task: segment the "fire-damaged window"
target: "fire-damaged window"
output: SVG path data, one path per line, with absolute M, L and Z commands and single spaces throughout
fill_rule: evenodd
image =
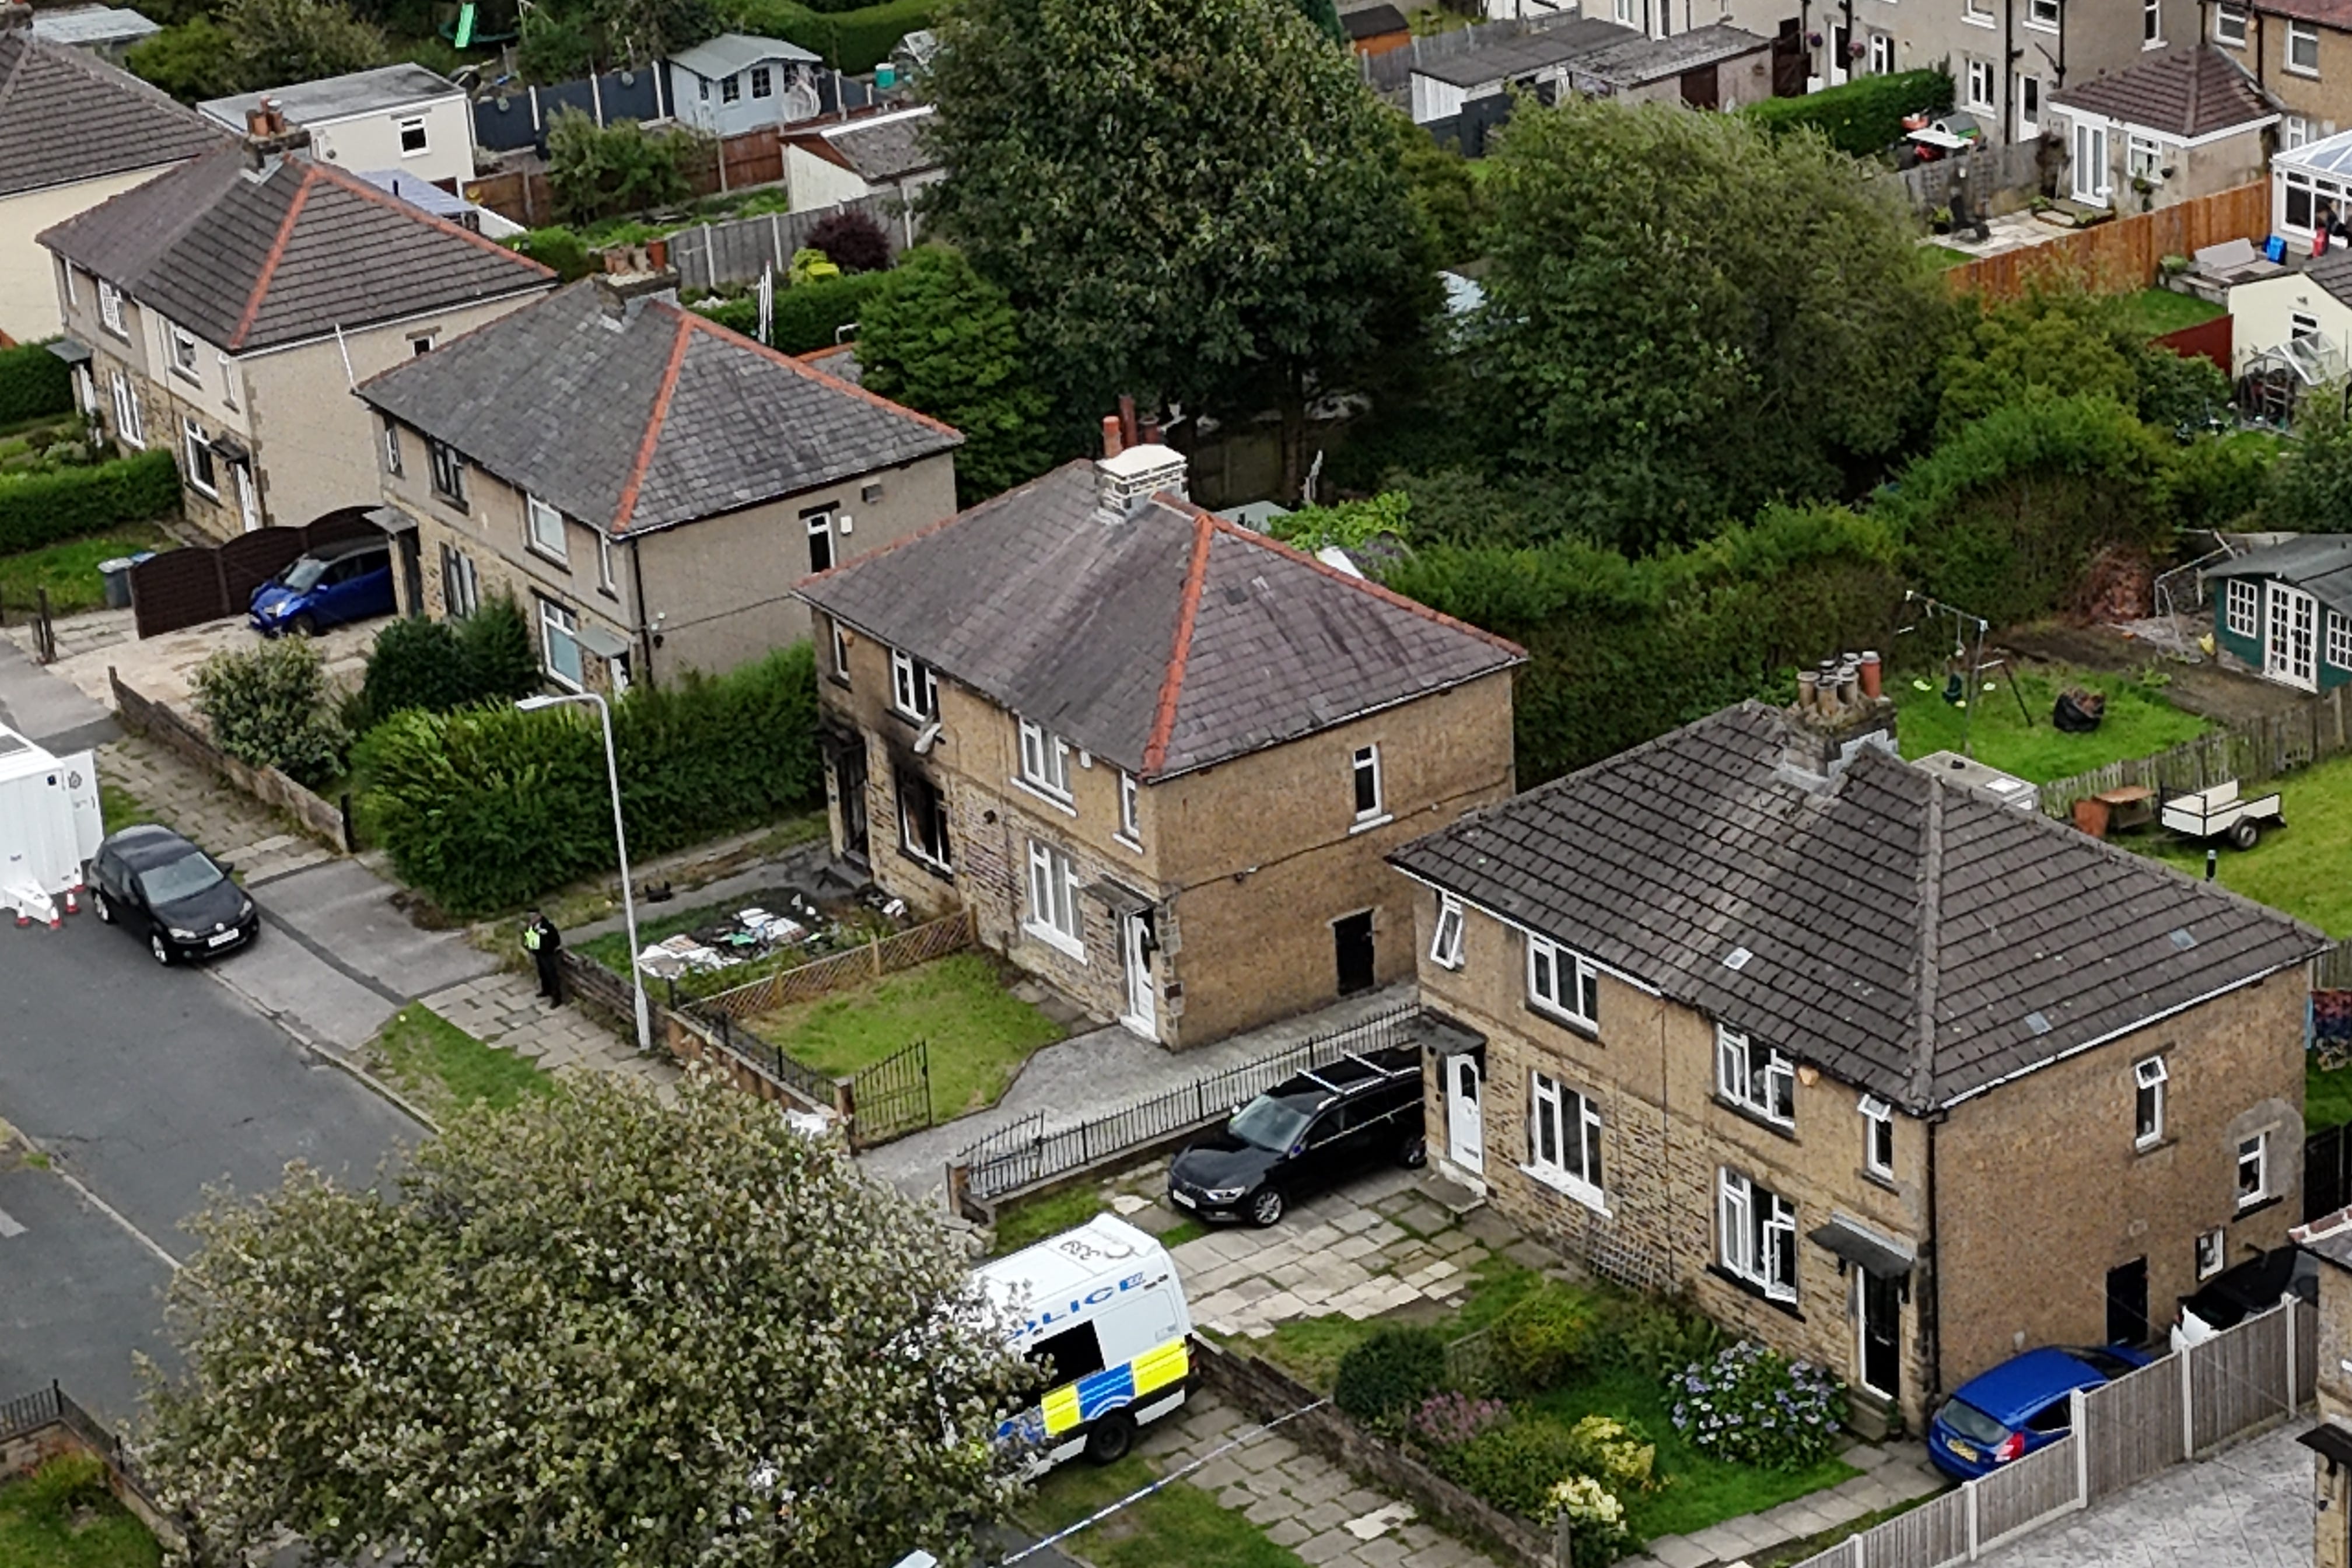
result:
M 943 873 L 952 869 L 946 803 L 941 790 L 925 775 L 908 769 L 899 769 L 896 775 L 903 849 L 913 858 Z

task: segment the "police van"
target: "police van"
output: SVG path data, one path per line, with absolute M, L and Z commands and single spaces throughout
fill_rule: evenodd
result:
M 1087 1225 L 978 1268 L 974 1276 L 1009 1329 L 1011 1347 L 1043 1368 L 1051 1381 L 1038 1405 L 1004 1425 L 1003 1433 L 1033 1445 L 1044 1468 L 1057 1465 L 1083 1452 L 1091 1462 L 1108 1465 L 1128 1454 L 1138 1426 L 1163 1416 L 1184 1403 L 1189 1369 L 1190 1310 L 1171 1259 L 1155 1238 L 1116 1216 L 1099 1215 Z

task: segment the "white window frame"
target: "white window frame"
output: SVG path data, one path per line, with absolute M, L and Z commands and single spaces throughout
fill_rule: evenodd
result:
M 1727 1168 L 1719 1168 L 1718 1200 L 1718 1261 L 1728 1273 L 1761 1289 L 1769 1300 L 1793 1303 L 1798 1296 L 1795 1206 L 1789 1199 Z M 1767 1201 L 1759 1209 L 1759 1195 Z
M 2042 78 L 2030 73 L 2019 72 L 2012 79 L 2020 138 L 2030 139 L 2039 135 L 2042 117 Z
M 905 785 L 908 778 L 919 778 L 939 801 L 941 813 L 945 814 L 945 796 L 936 781 L 911 770 L 900 769 L 894 781 L 901 837 L 901 847 L 912 859 L 952 877 L 952 841 L 944 826 L 940 830 L 942 855 L 935 855 L 918 839 L 909 814 L 911 802 Z
M 2213 37 L 2217 43 L 2232 47 L 2243 47 L 2247 41 L 2247 9 L 2244 5 L 2230 4 L 2224 0 L 2215 5 Z
M 2164 43 L 2162 14 L 2162 0 L 2143 0 L 2142 49 L 2160 48 Z
M 1601 1155 L 1602 1117 L 1595 1100 L 1538 1069 L 1529 1072 L 1527 1173 L 1588 1207 L 1608 1214 Z
M 2136 1149 L 2147 1150 L 2161 1144 L 2165 1136 L 2168 1075 L 2163 1057 L 2158 1054 L 2135 1063 L 2134 1129 Z M 2149 1113 L 2144 1120 L 2139 1107 L 2143 1098 L 2148 1101 Z M 2147 1123 L 2146 1130 L 2142 1130 L 2143 1120 Z
M 2268 1179 L 2268 1148 L 2270 1134 L 2265 1131 L 2239 1141 L 2235 1166 L 2238 1188 L 2237 1209 L 2242 1212 L 2265 1201 L 2272 1195 Z M 2245 1190 L 2245 1179 L 2250 1161 L 2252 1166 L 2256 1185 L 2252 1193 Z
M 1466 915 L 1463 902 L 1453 895 L 1440 893 L 1430 954 L 1432 962 L 1445 969 L 1457 971 L 1462 968 Z
M 1119 827 L 1118 837 L 1131 847 L 1140 848 L 1139 816 L 1139 782 L 1134 774 L 1121 769 L 1118 777 Z
M 2283 68 L 2295 74 L 2312 77 L 2319 76 L 2319 32 L 2315 23 L 2290 19 L 2287 23 Z M 2308 46 L 2309 64 L 2299 63 L 2298 56 L 2304 46 Z
M 598 549 L 598 584 L 600 591 L 609 595 L 617 597 L 617 589 L 612 537 L 600 529 L 594 531 Z
M 2127 159 L 2127 176 L 2152 181 L 2160 179 L 2163 163 L 2163 146 L 2157 139 L 2132 133 L 2126 137 Z
M 194 418 L 183 416 L 183 464 L 187 485 L 200 494 L 215 500 L 219 499 L 217 463 L 210 450 L 210 436 Z M 199 467 L 200 455 L 203 470 L 210 470 L 213 476 L 209 480 L 204 478 Z
M 1614 18 L 1618 25 L 1631 26 L 1634 25 L 1634 10 L 1633 0 L 1614 0 Z
M 79 295 L 75 274 L 77 270 L 71 263 L 59 257 L 58 263 L 62 275 L 66 300 L 69 307 L 79 307 Z
M 387 416 L 383 422 L 382 434 L 382 455 L 387 474 L 394 478 L 403 477 L 404 467 L 399 426 Z
M 1965 0 L 1963 20 L 1968 24 L 1990 28 L 1997 25 L 1997 19 L 1988 0 Z
M 2300 342 L 2318 336 L 2320 331 L 2319 320 L 2315 315 L 2305 311 L 2290 311 L 2290 343 Z
M 237 388 L 236 363 L 226 352 L 216 352 L 216 358 L 222 375 L 224 404 L 234 410 L 239 406 Z
M 194 335 L 176 324 L 166 321 L 164 325 L 173 371 L 190 382 L 201 387 L 202 380 L 198 368 L 199 344 Z
M 828 571 L 843 563 L 836 529 L 836 516 L 833 508 L 825 507 L 803 514 L 805 534 L 811 544 L 810 570 L 812 574 Z M 814 542 L 821 539 L 824 542 L 824 566 L 816 565 Z
M 1351 831 L 1360 831 L 1382 825 L 1392 818 L 1386 808 L 1379 743 L 1372 743 L 1354 749 L 1351 758 L 1351 803 L 1354 807 Z M 1370 784 L 1370 805 L 1362 804 L 1363 786 L 1368 776 Z
M 1791 1128 L 1795 1122 L 1795 1067 L 1792 1059 L 1775 1047 L 1759 1047 L 1747 1033 L 1717 1024 L 1717 1089 L 1723 1099 L 1775 1125 Z M 1785 1115 L 1778 1109 L 1780 1099 L 1775 1088 L 1785 1089 L 1788 1110 Z M 1761 1072 L 1758 1071 L 1757 1051 L 1763 1051 Z
M 2326 662 L 2333 668 L 2352 670 L 2352 618 L 2330 610 L 2328 614 L 2326 645 Z
M 2307 117 L 2298 114 L 2289 114 L 2283 117 L 2281 123 L 2282 150 L 2294 151 L 2307 145 L 2313 139 L 2311 122 Z
M 1049 843 L 1033 838 L 1027 843 L 1028 905 L 1023 920 L 1025 932 L 1084 963 L 1082 913 L 1079 908 L 1075 864 L 1066 851 Z
M 1019 738 L 1019 783 L 1062 805 L 1068 805 L 1073 801 L 1069 779 L 1070 748 L 1062 737 L 1024 718 L 1017 721 Z
M 928 722 L 936 717 L 938 709 L 937 681 L 934 673 L 905 651 L 893 648 L 890 653 L 893 708 L 903 716 L 916 721 Z
M 2225 626 L 2231 635 L 2258 640 L 2261 631 L 2261 593 L 2254 583 L 2242 578 L 2228 579 L 2225 601 Z
M 1966 63 L 1966 107 L 1972 111 L 1989 113 L 1996 109 L 1993 100 L 1995 70 L 1994 62 L 1969 57 Z
M 1892 34 L 1873 30 L 1868 36 L 1870 75 L 1892 75 L 1895 68 L 1896 41 Z
M 740 101 L 742 95 L 742 86 L 739 75 L 731 74 L 720 80 L 720 95 L 722 102 L 730 104 Z
M 828 621 L 833 666 L 832 674 L 845 686 L 851 678 L 847 637 L 845 628 L 837 617 L 828 617 Z
M 110 388 L 115 416 L 117 437 L 135 448 L 144 450 L 143 412 L 134 387 L 126 373 L 118 369 L 110 372 Z
M 750 70 L 750 95 L 754 100 L 773 97 L 773 78 L 772 67 L 762 65 L 751 67 Z
M 2224 1271 L 2227 1261 L 2226 1227 L 2218 1226 L 2197 1236 L 2194 1247 L 2195 1279 L 2201 1283 Z
M 1864 1095 L 1858 1100 L 1858 1109 L 1864 1124 L 1864 1168 L 1871 1174 L 1890 1180 L 1894 1174 L 1894 1112 L 1890 1103 L 1875 1096 Z
M 442 569 L 445 615 L 450 618 L 464 619 L 477 613 L 479 607 L 478 574 L 473 559 L 457 546 L 445 543 L 443 547 Z
M 577 613 L 553 600 L 541 597 L 539 601 L 544 672 L 558 684 L 572 691 L 584 690 L 585 672 L 585 655 L 577 639 L 579 621 Z M 555 651 L 558 637 L 569 642 L 579 676 L 566 675 L 558 666 Z
M 423 116 L 403 118 L 395 123 L 403 157 L 423 156 L 430 151 L 426 118 Z M 409 146 L 409 137 L 413 130 L 415 136 L 415 146 Z
M 1591 1030 L 1597 1030 L 1598 969 L 1578 952 L 1545 939 L 1530 935 L 1526 938 L 1528 997 L 1532 1007 Z
M 97 281 L 100 312 L 103 327 L 118 336 L 128 337 L 122 306 L 124 298 L 121 290 L 100 278 Z
M 532 552 L 558 563 L 568 565 L 568 545 L 567 530 L 561 511 L 534 496 L 526 493 L 526 543 Z
M 2031 29 L 2053 32 L 2059 30 L 2062 24 L 2062 0 L 2028 0 L 2024 25 Z

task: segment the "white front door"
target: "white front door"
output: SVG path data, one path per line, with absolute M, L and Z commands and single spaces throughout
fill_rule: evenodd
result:
M 1828 84 L 1832 87 L 1842 85 L 1849 79 L 1851 30 L 1843 25 L 1832 28 L 1826 68 Z
M 2038 76 L 2020 75 L 2016 79 L 2016 95 L 2019 140 L 2030 141 L 2038 138 L 2040 132 L 2042 92 L 2042 80 Z
M 1124 1026 L 1146 1038 L 1156 1039 L 1156 986 L 1150 959 L 1150 926 L 1148 915 L 1125 913 L 1120 920 L 1127 1009 L 1120 1021 Z
M 233 461 L 229 465 L 234 477 L 243 529 L 247 531 L 257 531 L 260 525 L 252 472 L 249 465 L 242 461 Z
M 1483 1173 L 1483 1130 L 1481 1068 L 1475 1055 L 1465 1052 L 1445 1058 L 1447 1119 L 1450 1158 L 1454 1164 L 1473 1174 Z
M 2079 120 L 2073 121 L 2072 194 L 2075 201 L 2096 206 L 2107 205 L 2108 167 L 2107 123 Z
M 2273 580 L 2269 584 L 2264 642 L 2264 674 L 2270 678 L 2310 690 L 2316 690 L 2315 669 L 2317 612 L 2313 596 Z

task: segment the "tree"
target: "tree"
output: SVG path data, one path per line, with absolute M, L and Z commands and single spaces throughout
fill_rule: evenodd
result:
M 358 71 L 383 63 L 391 53 L 383 33 L 333 0 L 227 0 L 218 17 L 228 44 L 227 69 L 241 90 L 259 90 Z
M 982 279 L 961 253 L 935 246 L 910 250 L 877 289 L 860 317 L 857 352 L 864 386 L 953 426 L 966 437 L 955 458 L 960 503 L 970 506 L 1043 473 L 1054 458 L 1046 429 L 1050 402 L 1029 376 L 1013 313 L 1003 292 Z
M 313 784 L 335 772 L 348 738 L 334 710 L 321 655 L 310 637 L 289 634 L 242 651 L 222 650 L 199 665 L 193 678 L 194 700 L 224 752 L 256 768 L 277 768 L 298 780 Z
M 1334 0 L 1297 0 L 1300 11 L 1316 28 L 1331 42 L 1344 46 L 1348 43 L 1348 37 Z
M 1484 193 L 1492 211 L 1486 383 L 1499 394 L 1493 411 L 1521 466 L 1573 480 L 1591 531 L 1633 551 L 1704 536 L 1777 495 L 1797 500 L 1859 490 L 1925 411 L 1926 375 L 1950 328 L 1951 308 L 1885 181 L 1868 181 L 1810 132 L 1776 138 L 1740 117 L 1573 98 L 1549 110 L 1523 101 L 1501 140 Z
M 174 1505 L 190 1507 L 202 1547 L 227 1557 L 291 1531 L 323 1560 L 355 1561 L 382 1550 L 425 1568 L 634 1568 L 655 1563 L 814 1568 L 889 1563 L 919 1546 L 955 1562 L 974 1527 L 998 1518 L 1017 1494 L 1020 1457 L 992 1443 L 1000 1409 L 1033 1384 L 933 1217 L 856 1170 L 842 1150 L 792 1129 L 772 1105 L 697 1075 L 665 1106 L 649 1087 L 586 1076 L 506 1111 L 465 1110 L 378 1190 L 348 1190 L 298 1164 L 277 1191 L 245 1204 L 216 1198 L 193 1225 L 202 1247 L 172 1285 L 167 1314 L 186 1371 L 152 1389 L 152 1471 Z
M 2323 532 L 2352 531 L 2352 421 L 2347 420 L 2342 402 L 2328 387 L 2316 394 L 2303 400 L 2295 422 L 2296 439 L 2288 445 L 2272 472 L 2269 492 L 2261 501 L 2261 513 L 2265 528 Z
M 1394 157 L 1389 121 L 1346 52 L 1329 47 L 1290 0 L 970 0 L 948 12 L 927 84 L 937 105 L 932 138 L 947 177 L 926 194 L 936 226 L 963 248 L 981 275 L 1006 291 L 1065 417 L 1080 426 L 1108 409 L 1118 395 L 1283 414 L 1286 493 L 1297 493 L 1307 399 L 1347 387 L 1423 332 L 1435 303 L 1434 278 Z
M 680 130 L 650 133 L 635 120 L 618 120 L 600 128 L 585 111 L 567 106 L 557 110 L 548 128 L 548 174 L 558 208 L 567 220 L 581 221 L 677 205 L 690 195 L 685 163 L 695 144 L 692 135 Z
M 458 624 L 457 640 L 467 701 L 504 703 L 538 690 L 542 683 L 539 652 L 529 624 L 512 595 L 501 592 L 485 599 Z
M 2104 395 L 2134 408 L 2142 419 L 2160 427 L 2200 426 L 2231 399 L 2228 380 L 2211 363 L 2154 344 L 2130 318 L 2120 297 L 2095 292 L 2079 278 L 2040 279 L 2021 297 L 1985 307 L 1943 363 L 1937 438 L 1949 439 L 1963 425 L 2032 391 L 2061 396 Z
M 131 47 L 124 60 L 133 73 L 174 97 L 189 103 L 235 94 L 240 84 L 232 66 L 232 39 L 208 16 L 197 16 L 184 23 L 171 26 Z
M 558 0 L 520 7 L 520 49 L 523 65 L 539 80 L 558 80 L 589 71 L 656 61 L 719 33 L 724 25 L 709 0 Z
M 888 240 L 874 219 L 860 211 L 844 208 L 826 216 L 809 232 L 807 246 L 823 253 L 845 273 L 873 272 L 888 269 L 892 262 Z

